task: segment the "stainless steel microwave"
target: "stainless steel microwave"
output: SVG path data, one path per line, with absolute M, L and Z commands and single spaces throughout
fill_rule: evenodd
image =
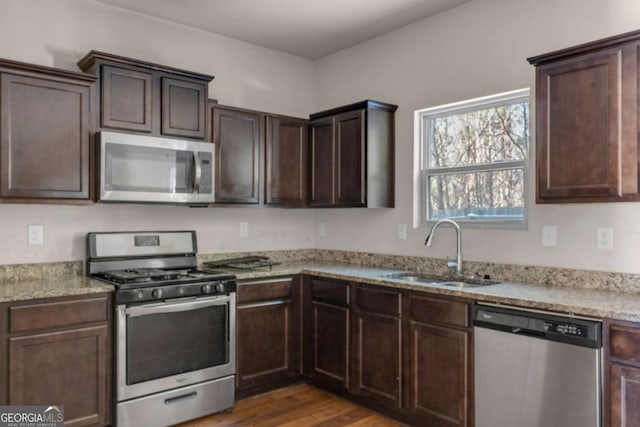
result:
M 214 143 L 200 142 L 112 132 L 100 132 L 98 136 L 100 177 L 99 182 L 99 197 L 100 201 L 165 203 L 178 204 L 200 204 L 214 202 Z

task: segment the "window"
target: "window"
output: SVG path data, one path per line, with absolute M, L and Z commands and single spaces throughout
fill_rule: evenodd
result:
M 421 159 L 420 173 L 421 183 L 420 199 L 422 224 L 446 218 L 453 219 L 462 223 L 517 225 L 526 225 L 526 187 L 529 146 L 529 88 L 417 111 L 416 118 L 419 128 Z

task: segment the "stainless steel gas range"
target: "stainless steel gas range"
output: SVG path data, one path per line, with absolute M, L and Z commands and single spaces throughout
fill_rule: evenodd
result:
M 232 408 L 234 403 L 235 365 L 235 325 L 236 281 L 233 275 L 208 273 L 197 269 L 197 247 L 195 231 L 173 231 L 169 232 L 120 232 L 88 233 L 87 238 L 87 275 L 116 285 L 115 361 L 116 365 L 116 421 L 118 427 L 135 426 L 167 426 Z

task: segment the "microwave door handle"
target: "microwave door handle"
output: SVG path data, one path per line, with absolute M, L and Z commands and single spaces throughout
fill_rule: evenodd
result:
M 194 181 L 194 193 L 199 193 L 200 191 L 201 181 L 202 175 L 201 158 L 200 160 L 199 152 L 194 152 L 194 162 L 195 166 Z

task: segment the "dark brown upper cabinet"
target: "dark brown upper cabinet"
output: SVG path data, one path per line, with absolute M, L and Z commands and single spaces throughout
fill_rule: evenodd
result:
M 207 138 L 207 108 L 208 84 L 214 76 L 201 74 L 96 51 L 92 51 L 77 63 L 83 71 L 95 74 L 100 80 L 99 102 L 99 127 L 104 128 L 146 133 L 152 135 L 161 135 L 202 140 Z
M 151 72 L 138 71 L 107 65 L 102 66 L 101 81 L 102 92 L 100 108 L 102 127 L 152 133 L 152 97 L 153 77 Z
M 206 118 L 207 84 L 199 82 L 187 81 L 179 79 L 167 77 L 162 77 L 162 134 L 188 138 L 203 139 L 206 137 Z
M 394 207 L 394 113 L 398 106 L 369 100 L 317 113 L 310 116 L 309 205 L 313 207 Z
M 527 60 L 536 67 L 537 203 L 608 202 L 640 200 L 638 164 L 638 83 L 640 32 L 634 32 L 534 57 Z
M 216 145 L 216 203 L 227 204 L 264 204 L 270 206 L 301 207 L 306 203 L 307 175 L 307 120 L 221 105 L 211 102 L 210 107 L 211 139 Z
M 212 140 L 216 145 L 215 174 L 215 197 L 216 203 L 258 204 L 261 200 L 261 145 L 263 130 L 262 123 L 263 115 L 258 112 L 211 104 L 212 130 Z
M 79 73 L 5 60 L 0 60 L 0 195 L 2 201 L 49 203 L 53 202 L 88 203 L 91 196 L 90 173 L 93 122 L 92 118 L 95 77 Z
M 302 206 L 306 203 L 307 183 L 307 120 L 270 115 L 266 119 L 266 137 L 265 144 L 266 162 L 265 203 L 269 205 Z

